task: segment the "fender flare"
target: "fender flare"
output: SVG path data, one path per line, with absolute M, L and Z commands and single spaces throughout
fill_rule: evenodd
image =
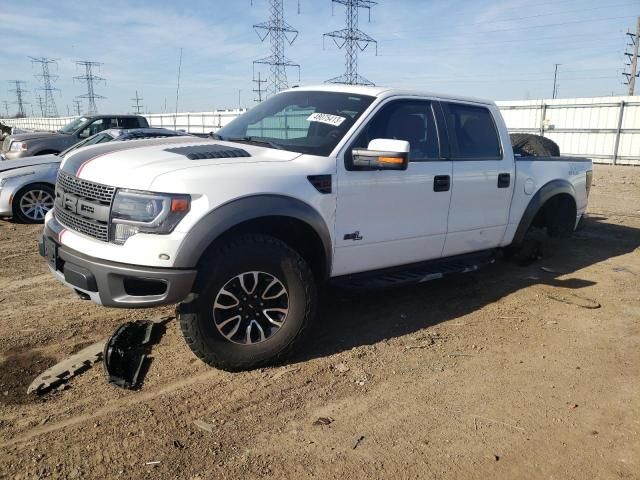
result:
M 275 216 L 288 217 L 302 221 L 311 227 L 321 240 L 325 254 L 326 272 L 331 272 L 332 252 L 332 243 L 330 234 L 326 223 L 318 211 L 303 201 L 291 197 L 271 194 L 264 194 L 245 197 L 231 201 L 218 207 L 207 214 L 194 225 L 187 234 L 177 253 L 174 264 L 174 268 L 192 268 L 196 267 L 201 257 L 209 246 L 219 237 L 228 230 L 244 222 L 265 217 Z
M 557 179 L 549 182 L 538 189 L 531 199 L 522 216 L 511 244 L 516 246 L 520 244 L 523 240 L 536 215 L 548 200 L 552 197 L 559 194 L 569 194 L 575 200 L 575 190 L 573 186 L 569 181 L 561 179 Z

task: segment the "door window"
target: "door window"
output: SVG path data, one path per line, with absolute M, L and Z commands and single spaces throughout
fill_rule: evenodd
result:
M 117 124 L 115 118 L 101 118 L 96 120 L 90 124 L 83 130 L 79 134 L 80 138 L 86 138 L 92 135 L 94 135 L 106 129 L 113 128 L 117 128 Z
M 140 124 L 139 123 L 138 118 L 132 117 L 125 117 L 123 118 L 119 118 L 118 120 L 119 128 L 127 129 L 131 129 L 140 128 Z
M 502 156 L 498 133 L 491 112 L 486 107 L 444 102 L 443 107 L 448 129 L 452 158 L 460 160 L 501 160 Z
M 351 148 L 366 148 L 371 140 L 378 139 L 393 139 L 409 141 L 410 146 L 409 158 L 411 162 L 434 160 L 439 159 L 439 145 L 437 131 L 431 102 L 427 101 L 403 100 L 396 100 L 388 103 L 379 110 L 352 144 L 345 155 L 347 161 L 347 169 L 351 159 Z

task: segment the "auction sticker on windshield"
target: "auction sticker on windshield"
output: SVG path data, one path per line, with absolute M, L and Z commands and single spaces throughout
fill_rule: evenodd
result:
M 345 117 L 330 114 L 322 113 L 312 113 L 306 120 L 310 122 L 318 122 L 328 124 L 336 127 L 341 125 L 345 119 Z

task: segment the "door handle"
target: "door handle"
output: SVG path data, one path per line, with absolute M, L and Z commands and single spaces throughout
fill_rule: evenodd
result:
M 434 192 L 438 192 L 449 191 L 450 187 L 450 175 L 435 175 L 434 178 L 433 188 Z
M 508 188 L 510 185 L 510 173 L 500 173 L 498 176 L 498 182 L 497 187 L 500 188 Z

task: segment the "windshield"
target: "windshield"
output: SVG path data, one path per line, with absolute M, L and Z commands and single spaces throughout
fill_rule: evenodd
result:
M 221 139 L 251 143 L 298 152 L 327 157 L 368 106 L 372 103 L 375 97 L 335 92 L 307 91 L 290 91 L 273 96 L 234 120 L 217 132 L 217 137 Z
M 70 134 L 77 130 L 80 126 L 88 120 L 86 117 L 79 117 L 69 123 L 59 130 L 60 133 Z

